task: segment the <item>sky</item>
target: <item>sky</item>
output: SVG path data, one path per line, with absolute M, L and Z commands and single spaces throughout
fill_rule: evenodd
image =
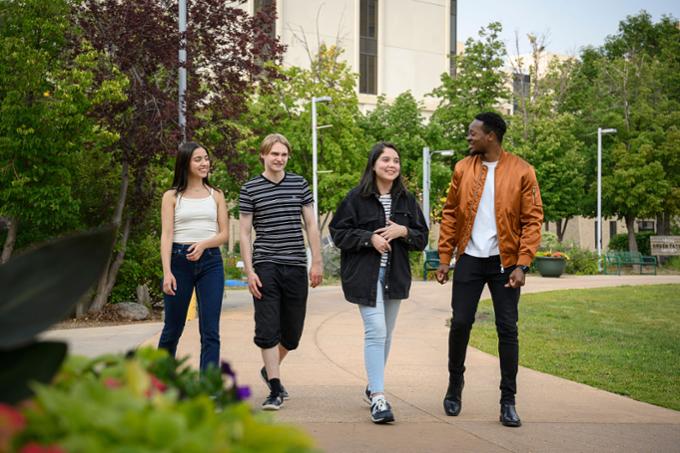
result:
M 664 14 L 671 15 L 680 20 L 680 0 L 509 0 L 488 0 L 480 1 L 458 0 L 458 40 L 463 42 L 471 37 L 477 38 L 479 29 L 491 22 L 498 21 L 503 25 L 502 38 L 510 55 L 516 54 L 515 45 L 515 31 L 519 33 L 520 53 L 528 53 L 530 49 L 526 36 L 529 32 L 538 35 L 547 35 L 546 51 L 568 55 L 578 55 L 580 48 L 589 45 L 597 47 L 603 44 L 607 35 L 611 35 L 617 32 L 619 23 L 629 15 L 635 15 L 643 9 L 650 13 L 655 23 Z

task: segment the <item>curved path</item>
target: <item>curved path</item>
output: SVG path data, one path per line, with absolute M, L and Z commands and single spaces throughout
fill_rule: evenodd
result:
M 414 282 L 410 299 L 402 304 L 386 374 L 387 395 L 394 408 L 397 423 L 381 427 L 370 422 L 368 406 L 360 399 L 366 383 L 363 364 L 362 325 L 357 308 L 343 300 L 340 287 L 322 287 L 310 291 L 306 326 L 300 348 L 287 358 L 282 369 L 283 380 L 292 397 L 275 416 L 278 421 L 293 423 L 304 428 L 317 440 L 319 447 L 329 452 L 561 452 L 565 451 L 596 452 L 632 451 L 680 452 L 680 412 L 661 408 L 525 368 L 519 368 L 517 407 L 524 423 L 520 429 L 505 428 L 498 423 L 499 373 L 497 358 L 472 348 L 468 352 L 466 379 L 461 416 L 445 417 L 441 402 L 447 383 L 447 319 L 450 315 L 450 284 L 442 286 L 433 282 Z M 253 391 L 252 403 L 256 408 L 266 395 L 266 388 L 259 378 L 260 352 L 252 342 L 253 322 L 252 302 L 246 291 L 228 291 L 221 326 L 223 357 L 234 364 L 241 384 L 249 384 Z M 680 283 L 680 276 L 600 276 L 551 279 L 530 276 L 523 292 L 643 284 Z M 199 341 L 196 321 L 187 326 L 178 354 L 192 354 L 196 366 Z M 145 342 L 156 344 L 157 334 Z

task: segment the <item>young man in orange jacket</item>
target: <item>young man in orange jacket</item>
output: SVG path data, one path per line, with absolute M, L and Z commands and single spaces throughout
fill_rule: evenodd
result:
M 507 127 L 501 116 L 495 113 L 480 113 L 470 125 L 467 137 L 470 155 L 456 164 L 442 215 L 439 242 L 440 265 L 435 276 L 442 285 L 448 280 L 448 271 L 455 251 L 456 255 L 452 300 L 453 317 L 449 335 L 449 385 L 444 400 L 444 408 L 447 415 L 457 416 L 461 410 L 465 355 L 478 304 L 484 285 L 488 285 L 492 296 L 498 336 L 501 377 L 500 421 L 504 426 L 518 427 L 522 424 L 515 408 L 516 378 L 518 366 L 518 343 L 517 326 L 520 289 L 525 283 L 525 277 L 540 242 L 543 213 L 539 188 L 533 167 L 522 159 L 505 151 L 501 144 Z

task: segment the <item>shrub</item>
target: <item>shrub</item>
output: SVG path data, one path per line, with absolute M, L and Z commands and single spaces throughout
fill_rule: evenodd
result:
M 573 246 L 566 250 L 570 258 L 567 262 L 565 272 L 569 274 L 584 275 L 594 275 L 598 274 L 597 257 L 597 253 L 575 246 Z
M 650 237 L 656 234 L 655 232 L 645 231 L 646 232 L 636 233 L 635 235 L 638 251 L 643 255 L 651 255 Z M 624 251 L 629 251 L 628 236 L 625 232 L 621 234 L 617 234 L 611 238 L 608 246 L 609 250 Z
M 341 250 L 334 246 L 328 245 L 323 247 L 321 251 L 322 255 L 323 262 L 324 278 L 340 278 L 341 274 L 340 264 L 340 260 Z
M 270 418 L 261 413 L 253 414 L 249 406 L 241 401 L 250 392 L 236 384 L 235 375 L 227 363 L 223 363 L 221 372 L 216 367 L 202 375 L 170 357 L 165 352 L 148 348 L 140 350 L 127 358 L 120 355 L 103 356 L 93 360 L 72 356 L 63 368 L 52 386 L 36 386 L 37 397 L 20 411 L 26 423 L 15 434 L 11 445 L 17 450 L 30 444 L 51 445 L 69 452 L 91 452 L 126 451 L 145 452 L 164 451 L 168 452 L 273 451 L 311 451 L 311 440 L 297 428 L 273 424 Z
M 127 245 L 125 259 L 119 271 L 111 296 L 111 302 L 115 303 L 136 300 L 136 289 L 138 285 L 147 284 L 152 300 L 161 300 L 163 296 L 161 290 L 161 281 L 163 274 L 160 253 L 160 239 L 155 235 L 147 235 L 136 238 Z

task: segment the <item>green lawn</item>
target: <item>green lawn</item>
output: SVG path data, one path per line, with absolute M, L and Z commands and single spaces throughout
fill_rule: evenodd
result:
M 519 338 L 520 342 L 520 365 L 583 383 L 657 405 L 680 410 L 680 285 L 655 285 L 560 291 L 522 295 L 520 302 Z M 481 301 L 470 344 L 484 351 L 497 355 L 497 342 L 491 300 Z

